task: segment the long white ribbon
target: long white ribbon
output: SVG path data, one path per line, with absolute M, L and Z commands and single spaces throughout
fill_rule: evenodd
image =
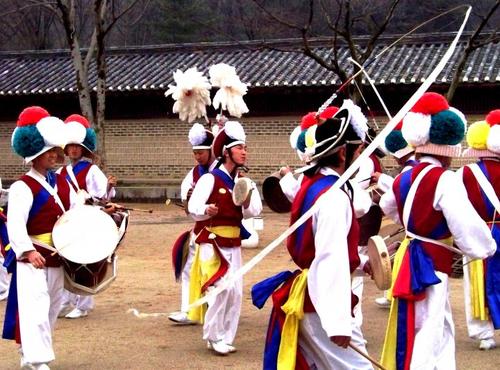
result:
M 434 82 L 451 57 L 455 49 L 469 17 L 472 8 L 468 6 L 463 22 L 454 39 L 438 64 L 417 90 L 391 120 L 387 124 L 386 126 L 372 142 L 340 177 L 337 181 L 328 191 L 334 191 L 344 184 L 356 171 L 362 162 L 366 160 L 383 142 L 386 136 L 390 133 Z M 203 297 L 190 304 L 188 309 L 194 308 L 206 303 L 215 296 L 222 292 L 249 271 L 280 244 L 315 213 L 320 203 L 315 203 L 311 208 L 277 238 L 268 245 L 260 252 L 243 266 L 225 279 L 221 280 L 219 285 L 215 287 Z
M 500 214 L 500 203 L 498 198 L 491 184 L 483 173 L 478 165 L 476 163 L 468 165 L 479 184 L 481 188 L 484 192 L 486 196 L 490 201 L 498 214 Z

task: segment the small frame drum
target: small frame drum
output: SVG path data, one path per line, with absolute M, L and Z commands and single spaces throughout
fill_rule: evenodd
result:
M 378 234 L 382 223 L 383 213 L 381 209 L 378 205 L 372 205 L 369 211 L 363 216 L 358 219 L 360 229 L 359 246 L 366 246 L 370 237 Z
M 391 263 L 389 254 L 383 238 L 377 235 L 376 235 L 369 238 L 367 247 L 369 260 L 373 274 L 373 278 L 377 287 L 381 290 L 386 290 L 390 288 L 392 280 L 391 271 Z
M 125 234 L 128 221 L 128 214 L 121 215 L 121 223 L 119 228 L 112 218 L 97 207 L 86 205 L 81 205 L 70 210 L 61 216 L 55 225 L 52 234 L 54 245 L 62 259 L 65 278 L 65 288 L 73 293 L 83 295 L 93 295 L 107 288 L 116 277 L 116 261 L 115 250 Z
M 262 191 L 264 199 L 269 208 L 273 211 L 279 213 L 285 213 L 290 212 L 291 208 L 291 203 L 286 196 L 283 191 L 280 184 L 280 178 L 279 171 L 274 173 L 265 179 L 262 185 Z
M 249 178 L 245 177 L 240 177 L 235 183 L 233 188 L 232 197 L 233 201 L 236 206 L 240 206 L 244 204 L 252 190 L 252 182 Z

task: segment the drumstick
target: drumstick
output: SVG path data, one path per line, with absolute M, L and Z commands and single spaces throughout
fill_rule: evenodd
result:
M 369 356 L 369 355 L 358 348 L 351 342 L 350 342 L 348 346 L 365 358 L 370 361 L 373 365 L 377 366 L 378 368 L 383 370 L 387 370 L 387 369 L 375 360 Z
M 153 213 L 153 210 L 151 209 L 143 209 L 135 208 L 125 207 L 121 207 L 117 209 L 119 210 L 134 211 L 142 212 Z

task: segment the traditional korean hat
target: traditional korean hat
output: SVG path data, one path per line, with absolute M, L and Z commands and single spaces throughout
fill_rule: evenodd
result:
M 361 111 L 362 110 L 350 100 L 344 100 L 343 104 L 337 112 L 323 123 L 314 125 L 307 129 L 305 136 L 305 142 L 306 146 L 305 150 L 306 162 L 309 163 L 315 162 L 322 157 L 325 157 L 334 153 L 345 144 L 361 144 L 364 142 L 368 128 L 366 118 Z
M 44 108 L 37 106 L 32 106 L 23 110 L 19 116 L 14 130 L 12 135 L 11 142 L 14 152 L 25 159 L 25 163 L 29 163 L 35 158 L 53 148 L 61 148 L 60 159 L 62 163 L 64 157 L 62 149 L 66 142 L 66 138 L 64 124 L 59 118 L 51 116 Z
M 468 157 L 500 157 L 500 109 L 497 109 L 490 112 L 486 117 L 484 121 L 479 121 L 474 123 L 470 126 L 466 136 L 467 143 L 469 148 L 464 151 L 463 156 Z
M 443 96 L 432 92 L 428 92 L 423 95 L 406 115 L 403 119 L 402 134 L 404 138 L 411 146 L 415 147 L 416 153 L 426 153 L 449 157 L 456 157 L 460 156 L 461 148 L 460 143 L 464 137 L 466 129 L 466 121 L 464 115 L 456 109 L 451 107 Z
M 214 139 L 214 136 L 211 131 L 205 129 L 203 125 L 199 123 L 194 123 L 192 127 L 189 132 L 188 138 L 193 150 L 204 149 L 211 149 L 212 144 Z
M 401 131 L 402 123 L 401 121 L 392 132 L 390 132 L 385 139 L 385 146 L 388 151 L 396 158 L 400 159 L 409 154 L 414 152 L 416 150 L 411 146 L 410 146 L 404 138 Z
M 242 126 L 239 122 L 235 121 L 227 121 L 222 129 L 220 129 L 215 138 L 213 144 L 213 152 L 215 157 L 218 158 L 222 157 L 225 150 L 237 145 L 244 144 L 246 139 L 246 135 Z
M 96 148 L 96 134 L 94 130 L 90 125 L 87 119 L 80 115 L 76 114 L 72 114 L 65 119 L 66 128 L 67 136 L 67 144 L 77 144 L 82 146 L 86 151 L 85 156 L 91 158 Z

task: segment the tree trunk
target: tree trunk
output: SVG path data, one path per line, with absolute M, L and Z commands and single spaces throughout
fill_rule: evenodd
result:
M 107 169 L 107 162 L 105 144 L 105 114 L 106 92 L 106 77 L 107 69 L 105 55 L 105 47 L 104 40 L 105 36 L 104 25 L 104 17 L 106 5 L 106 1 L 96 0 L 95 4 L 96 26 L 96 58 L 97 80 L 96 103 L 96 119 L 95 126 L 97 137 L 97 142 L 98 154 L 100 158 L 100 166 L 104 173 Z

